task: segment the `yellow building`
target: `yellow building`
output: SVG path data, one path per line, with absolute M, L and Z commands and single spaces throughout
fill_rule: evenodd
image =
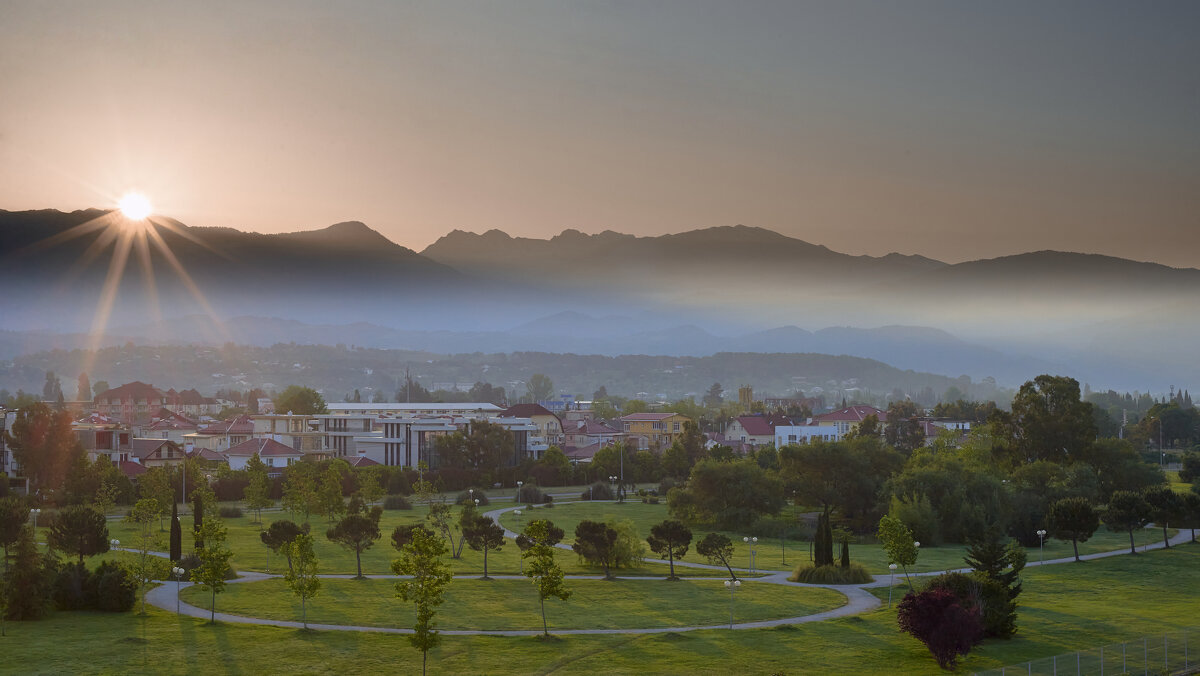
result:
M 630 439 L 636 440 L 639 450 L 654 448 L 663 448 L 672 444 L 675 439 L 682 435 L 684 424 L 691 421 L 688 417 L 675 413 L 636 413 L 621 417 L 623 429 Z

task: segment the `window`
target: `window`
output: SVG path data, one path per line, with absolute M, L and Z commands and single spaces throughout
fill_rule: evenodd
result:
M 677 433 L 681 431 L 681 425 L 679 422 L 675 422 L 674 424 L 673 422 L 673 432 Z

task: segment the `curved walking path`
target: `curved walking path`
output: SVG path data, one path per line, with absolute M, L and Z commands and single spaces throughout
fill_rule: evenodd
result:
M 791 572 L 759 570 L 765 576 L 754 578 L 742 578 L 746 583 L 829 589 L 842 593 L 848 601 L 843 605 L 826 611 L 800 616 L 748 622 L 666 627 L 603 629 L 560 629 L 552 633 L 559 635 L 655 634 L 727 629 L 737 630 L 765 628 L 822 621 L 861 614 L 879 607 L 883 602 L 868 589 L 889 586 L 889 577 L 882 576 L 869 583 L 854 585 L 826 585 L 798 583 L 787 580 Z M 212 618 L 224 622 L 301 629 L 371 632 L 397 634 L 413 634 L 413 629 L 389 627 L 322 624 L 249 617 L 207 610 L 184 602 L 179 598 L 179 590 L 194 585 L 190 582 L 166 581 L 146 593 L 145 601 L 159 608 L 198 618 Z M 536 636 L 544 634 L 541 630 L 439 630 L 440 634 L 451 635 Z M 273 574 L 246 572 L 230 583 L 254 582 L 283 577 Z M 1123 549 L 1082 555 L 1080 560 L 1091 560 L 1130 554 L 1129 550 Z M 724 570 L 724 566 L 677 561 L 675 567 Z M 1075 562 L 1074 556 L 1028 563 L 1027 567 Z M 484 512 L 498 523 L 502 514 L 523 507 L 516 505 Z M 1191 541 L 1190 531 L 1181 529 L 1170 541 L 1171 546 Z M 565 579 L 582 580 L 603 580 L 601 575 L 567 575 Z M 940 570 L 909 574 L 909 577 L 932 577 L 949 571 Z M 663 576 L 631 576 L 618 578 L 628 580 L 663 580 Z M 318 576 L 324 579 L 355 579 L 351 574 L 331 574 Z M 1162 540 L 1143 546 L 1139 551 L 1164 548 Z M 365 575 L 369 579 L 401 579 L 394 575 Z M 496 579 L 527 579 L 521 575 L 492 575 Z M 504 536 L 513 540 L 518 534 L 504 527 Z M 713 577 L 683 577 L 687 580 L 713 580 Z M 646 557 L 644 561 L 658 564 L 662 560 Z M 748 569 L 734 568 L 735 573 L 751 573 Z M 559 543 L 556 547 L 569 550 L 569 546 Z M 965 573 L 968 568 L 954 570 Z

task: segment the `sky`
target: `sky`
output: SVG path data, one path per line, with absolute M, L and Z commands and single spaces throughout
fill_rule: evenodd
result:
M 952 262 L 1046 249 L 1094 252 L 1200 268 L 1200 2 L 1127 2 L 557 2 L 90 2 L 14 0 L 0 7 L 0 209 L 109 207 L 128 189 L 144 191 L 160 212 L 190 224 L 282 233 L 359 219 L 401 244 L 420 250 L 453 228 L 545 238 L 568 228 L 653 235 L 736 223 L 764 227 L 851 254 L 916 253 Z

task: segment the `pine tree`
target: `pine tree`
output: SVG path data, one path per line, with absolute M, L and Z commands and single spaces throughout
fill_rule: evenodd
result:
M 13 560 L 7 574 L 6 594 L 7 618 L 15 620 L 32 620 L 40 618 L 47 609 L 48 591 L 42 557 L 35 541 L 32 526 L 23 528 L 15 546 Z
M 851 562 L 850 560 L 849 543 L 848 537 L 842 537 L 842 544 L 840 561 L 840 565 L 844 568 L 849 568 Z

